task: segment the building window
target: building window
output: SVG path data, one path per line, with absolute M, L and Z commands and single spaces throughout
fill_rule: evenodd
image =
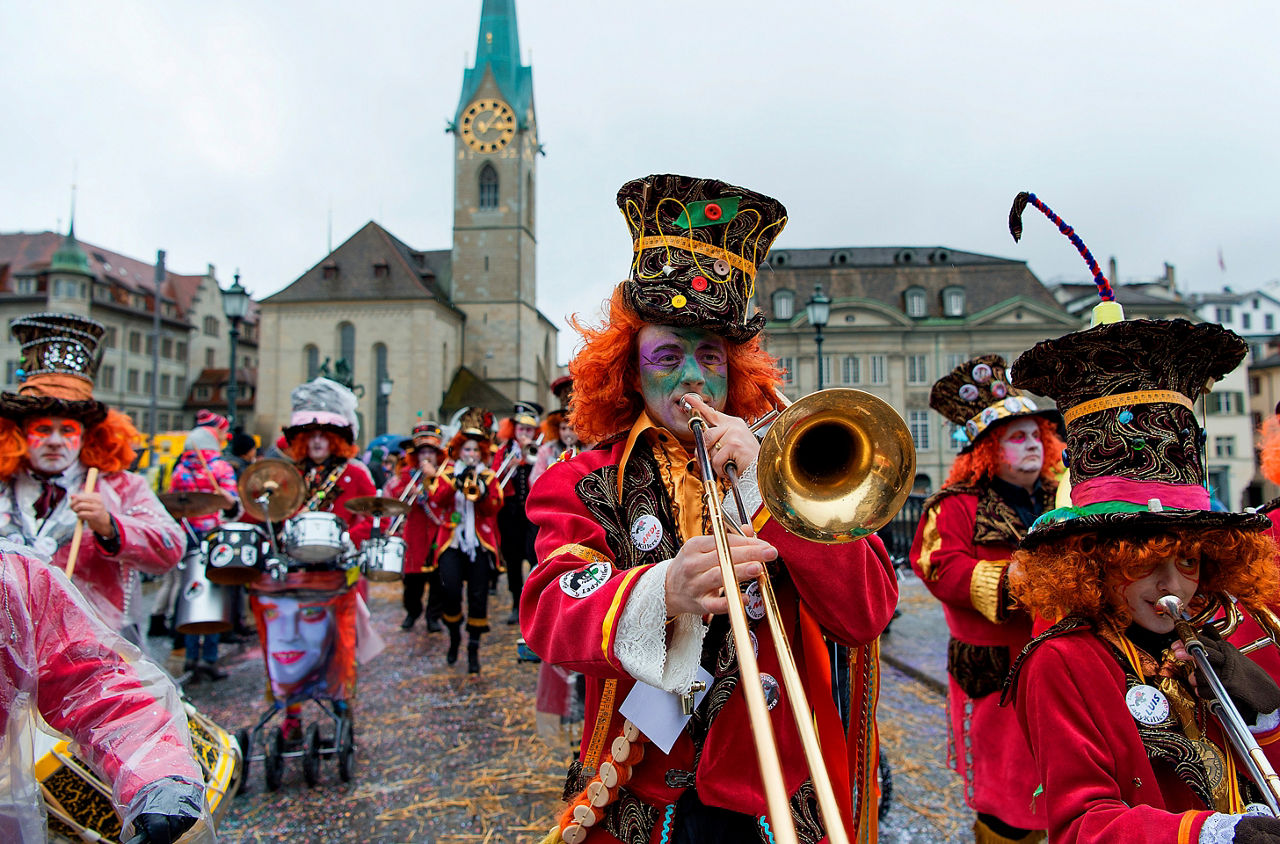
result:
M 175 395 L 180 398 L 185 398 L 186 392 L 186 376 L 175 376 Z
M 1216 321 L 1224 325 L 1232 321 L 1232 309 L 1229 307 L 1217 307 L 1215 310 L 1215 315 Z
M 1259 376 L 1250 376 L 1250 395 L 1255 396 L 1261 394 L 1261 380 Z
M 186 342 L 182 341 L 177 341 L 175 348 L 175 360 L 182 362 L 187 361 L 188 346 Z
M 945 372 L 949 373 L 957 368 L 966 362 L 968 358 L 967 354 L 963 353 L 949 353 L 946 357 L 946 368 Z
M 928 383 L 927 368 L 927 361 L 925 355 L 907 355 L 907 384 L 919 385 Z
M 1223 391 L 1221 392 L 1212 392 L 1208 395 L 1206 404 L 1208 415 L 1241 415 L 1245 412 L 1243 392 L 1237 391 Z
M 34 294 L 37 289 L 36 279 L 32 278 L 23 278 L 18 280 L 17 285 L 17 292 L 20 294 Z
M 929 433 L 929 412 L 914 410 L 908 412 L 908 426 L 917 451 L 930 450 Z
M 1274 330 L 1274 314 L 1264 314 L 1264 326 L 1265 330 L 1270 331 Z
M 101 368 L 97 378 L 97 385 L 106 390 L 113 390 L 115 387 L 114 380 L 115 370 L 113 365 L 106 365 Z
M 484 210 L 492 210 L 497 209 L 499 201 L 499 185 L 498 174 L 491 164 L 486 163 L 482 168 L 478 176 L 479 194 L 479 209 Z
M 1251 314 L 1242 311 L 1241 320 L 1241 326 L 1243 330 L 1251 330 Z
M 389 264 L 385 262 L 380 262 L 373 265 L 373 274 L 375 279 L 382 279 L 389 278 L 390 274 Z
M 162 339 L 161 352 L 162 357 L 168 359 L 172 359 L 173 355 L 173 339 L 166 337 Z
M 1255 431 L 1263 425 L 1263 416 L 1261 412 L 1255 411 L 1251 413 L 1252 427 Z
M 833 355 L 821 355 L 821 361 L 822 369 L 821 376 L 821 380 L 824 387 L 832 386 L 833 380 L 832 376 L 833 372 Z
M 947 437 L 948 444 L 951 451 L 958 452 L 968 443 L 967 439 L 962 440 L 956 437 L 956 432 L 962 430 L 961 426 L 949 422 L 945 424 L 943 429 Z
M 129 369 L 127 373 L 127 387 L 128 391 L 136 393 L 139 391 L 139 370 L 135 369 Z
M 332 263 L 324 265 L 322 269 L 322 275 L 324 280 L 333 280 L 337 278 L 339 270 L 338 265 Z
M 211 391 L 209 386 L 201 385 L 195 388 L 194 392 L 197 400 L 206 401 L 211 398 Z
M 960 317 L 964 315 L 965 305 L 965 292 L 963 288 L 957 287 L 953 287 L 943 290 L 943 297 L 944 315 L 948 317 Z
M 1234 457 L 1235 453 L 1235 436 L 1215 436 L 1214 441 L 1215 456 L 1218 458 L 1227 458 Z
M 870 372 L 871 376 L 870 383 L 873 385 L 883 385 L 887 383 L 887 368 L 886 357 L 883 355 L 870 355 Z
M 129 335 L 129 351 L 133 353 L 141 353 L 142 343 L 141 333 L 137 331 L 131 331 Z
M 848 385 L 853 385 L 860 384 L 862 380 L 861 376 L 860 357 L 852 355 L 847 355 L 842 358 L 841 383 Z
M 344 322 L 339 324 L 339 336 L 340 358 L 346 361 L 350 371 L 354 372 L 355 366 L 355 328 L 350 322 Z
M 205 368 L 211 368 L 215 366 L 215 350 L 212 348 L 205 348 Z
M 909 317 L 916 318 L 921 318 L 927 316 L 927 310 L 926 295 L 924 290 L 920 288 L 911 288 L 906 291 L 905 295 L 906 309 L 906 313 Z
M 218 337 L 218 320 L 213 316 L 206 316 L 203 321 L 203 331 L 204 335 L 212 337 Z
M 150 371 L 144 372 L 143 387 L 143 392 L 148 394 L 152 392 L 154 381 L 154 373 Z
M 318 348 L 313 344 L 308 344 L 304 350 L 306 371 L 305 376 L 305 380 L 309 381 L 315 378 L 318 374 L 319 362 L 319 355 Z
M 773 314 L 775 320 L 791 320 L 794 314 L 794 303 L 795 299 L 793 291 L 787 290 L 779 290 L 774 293 L 772 298 L 773 306 Z
M 783 384 L 794 384 L 794 359 L 791 357 L 783 357 L 779 359 L 779 366 L 783 371 Z
M 17 372 L 19 362 L 16 360 L 10 360 L 6 362 L 5 383 L 11 385 L 17 383 L 16 378 L 16 370 Z
M 160 394 L 166 396 L 170 396 L 171 382 L 171 375 L 167 374 L 162 374 L 160 381 Z
M 159 428 L 162 430 L 169 430 L 169 422 L 170 422 L 168 413 L 161 413 L 158 415 L 159 421 Z
M 103 345 L 108 348 L 116 348 L 118 340 L 118 331 L 116 327 L 112 326 L 111 327 L 107 327 L 103 337 Z

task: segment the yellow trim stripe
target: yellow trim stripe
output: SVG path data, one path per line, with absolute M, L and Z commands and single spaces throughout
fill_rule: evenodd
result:
M 923 575 L 926 580 L 932 579 L 932 568 L 931 555 L 941 546 L 941 538 L 936 524 L 939 507 L 935 506 L 928 511 L 924 528 L 918 564 Z
M 587 546 L 576 543 L 567 543 L 557 548 L 545 558 L 547 562 L 565 554 L 570 554 L 589 562 L 611 562 L 606 555 Z
M 647 570 L 652 566 L 640 566 L 627 572 L 615 594 L 613 601 L 605 615 L 602 627 L 602 651 L 607 663 L 613 665 L 609 658 L 609 646 L 612 638 L 615 619 L 621 609 L 622 599 L 630 582 L 643 572 Z
M 1192 810 L 1182 814 L 1178 831 L 1178 844 L 1195 844 L 1192 835 L 1193 828 L 1198 817 L 1202 815 L 1206 817 L 1212 813 Z
M 660 249 L 673 248 L 692 252 L 708 256 L 714 259 L 722 259 L 745 274 L 749 278 L 754 278 L 758 269 L 753 263 L 734 253 L 712 244 L 680 236 L 667 236 L 661 235 L 646 237 L 642 235 L 635 240 L 634 251 L 638 252 L 644 249 Z M 728 279 L 711 279 L 722 282 Z
M 1266 746 L 1274 743 L 1280 740 L 1280 728 L 1278 728 L 1263 734 L 1255 735 L 1255 739 L 1259 746 Z
M 584 770 L 589 770 L 591 776 L 595 774 L 604 745 L 608 737 L 608 730 L 613 714 L 617 683 L 617 679 L 610 679 L 605 681 L 602 691 L 596 719 L 591 738 L 584 761 Z
M 1063 413 L 1064 421 L 1068 424 L 1079 417 L 1106 409 L 1143 404 L 1162 403 L 1178 404 L 1194 411 L 1192 400 L 1179 392 L 1167 390 L 1143 390 L 1101 397 L 1075 406 Z
M 753 517 L 752 524 L 753 529 L 757 535 L 768 522 L 771 516 L 770 512 L 766 507 L 762 507 L 758 513 Z

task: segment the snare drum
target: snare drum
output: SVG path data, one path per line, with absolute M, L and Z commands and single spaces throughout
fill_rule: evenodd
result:
M 230 602 L 226 600 L 224 587 L 209 580 L 204 555 L 198 548 L 187 552 L 178 567 L 181 574 L 181 583 L 175 621 L 175 627 L 179 633 L 197 635 L 226 632 L 233 627 Z
M 35 772 L 48 815 L 49 841 L 80 843 L 87 840 L 119 842 L 123 826 L 112 804 L 110 786 L 105 783 L 84 763 L 72 754 L 68 742 L 35 730 Z M 196 758 L 204 775 L 206 800 L 215 827 L 226 813 L 243 772 L 239 748 L 232 736 L 197 711 L 189 704 L 185 704 L 189 727 Z M 203 823 L 198 823 L 179 839 L 179 843 L 207 838 L 208 830 Z
M 215 584 L 242 585 L 257 579 L 264 570 L 262 548 L 267 539 L 265 532 L 257 525 L 229 521 L 211 532 L 205 541 L 207 552 L 207 577 Z
M 404 539 L 397 536 L 367 539 L 361 550 L 361 563 L 364 574 L 370 581 L 392 581 L 401 579 L 407 547 Z
M 333 561 L 343 553 L 345 526 L 341 518 L 329 512 L 303 512 L 286 522 L 283 533 L 284 543 L 289 556 L 306 563 L 323 563 Z

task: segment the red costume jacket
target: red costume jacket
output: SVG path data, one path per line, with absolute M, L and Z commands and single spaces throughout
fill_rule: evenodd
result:
M 651 450 L 636 444 L 620 481 L 618 468 L 628 444 L 622 439 L 552 466 L 531 490 L 528 516 L 539 528 L 536 549 L 539 562 L 529 576 L 521 601 L 522 630 L 532 649 L 546 661 L 586 675 L 586 722 L 579 761 L 570 772 L 570 787 L 581 789 L 623 727 L 618 709 L 636 682 L 620 665 L 616 625 L 641 576 L 656 564 L 674 558 L 683 540 L 677 531 L 671 503 Z M 832 698 L 828 663 L 822 634 L 853 647 L 876 641 L 896 605 L 897 582 L 878 537 L 847 544 L 819 545 L 790 534 L 761 510 L 755 519 L 759 536 L 777 547 L 781 561 L 772 577 L 784 625 L 805 685 L 838 798 L 848 812 L 850 772 L 867 759 L 867 746 L 847 749 Z M 669 756 L 650 743 L 626 786 L 632 801 L 625 811 L 637 812 L 657 837 L 657 814 L 693 783 L 702 802 L 759 817 L 767 808 L 749 729 L 745 699 L 738 691 L 737 661 L 723 616 L 717 616 L 703 642 L 701 663 L 716 677 L 698 713 L 677 739 Z M 782 695 L 770 712 L 782 760 L 785 785 L 795 805 L 813 792 L 787 698 Z M 760 671 L 779 678 L 778 660 L 769 633 L 762 627 L 755 633 Z M 632 840 L 608 816 L 592 830 L 590 841 Z M 795 820 L 817 837 L 809 817 Z
M 1025 528 L 1015 510 L 993 489 L 974 486 L 947 487 L 928 501 L 910 553 L 911 565 L 933 595 L 942 602 L 951 636 L 948 652 L 950 737 L 949 760 L 964 781 L 966 802 L 977 811 L 992 814 L 1010 825 L 1025 829 L 1043 829 L 1044 821 L 1030 810 L 1035 786 L 1033 760 L 1011 710 L 999 707 L 999 691 L 1015 658 L 1032 637 L 1032 619 L 1026 610 L 1009 608 L 1005 569 Z M 1051 505 L 1057 485 L 1041 484 L 1041 503 Z
M 454 520 L 457 496 L 461 494 L 455 489 L 454 474 L 457 463 L 450 460 L 433 481 L 429 498 L 430 505 L 440 517 L 441 523 L 435 530 L 435 551 L 434 564 L 438 565 L 440 554 L 449 548 L 460 522 Z M 481 545 L 498 559 L 498 536 L 496 516 L 502 505 L 503 495 L 492 471 L 485 469 L 482 475 L 485 482 L 484 492 L 474 504 L 476 536 Z
M 435 563 L 434 545 L 437 533 L 447 519 L 441 515 L 431 500 L 431 493 L 436 479 L 424 480 L 421 485 L 421 492 L 405 518 L 400 534 L 406 542 L 406 557 L 403 570 L 404 574 L 417 574 L 434 567 Z M 387 483 L 385 491 L 387 496 L 398 498 L 405 490 L 414 472 L 412 468 L 404 467 Z
M 1171 842 L 1195 844 L 1204 822 L 1213 812 L 1167 761 L 1153 762 L 1151 757 L 1161 751 L 1145 747 L 1135 718 L 1126 705 L 1127 680 L 1122 658 L 1086 624 L 1071 629 L 1069 620 L 1037 640 L 1015 668 L 1017 718 L 1031 746 L 1043 791 L 1036 799 L 1037 810 L 1047 820 L 1049 840 L 1105 844 L 1112 842 Z M 1280 764 L 1280 728 L 1255 736 L 1273 766 Z M 1219 748 L 1228 748 L 1214 722 L 1208 735 Z

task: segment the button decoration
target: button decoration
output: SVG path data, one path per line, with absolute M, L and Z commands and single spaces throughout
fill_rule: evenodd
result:
M 687 298 L 681 294 L 677 294 L 671 298 L 671 303 L 673 307 L 679 309 L 684 308 L 687 303 Z
M 1008 388 L 1002 381 L 996 381 L 991 384 L 990 388 L 994 397 L 998 399 L 1002 399 L 1006 397 L 1008 393 Z
M 1133 413 L 1127 409 L 1121 411 L 1118 415 L 1117 419 L 1120 424 L 1129 424 L 1133 419 Z
M 730 274 L 731 268 L 728 262 L 723 259 L 716 259 L 713 264 L 712 267 L 714 273 L 722 278 L 726 277 Z
M 709 284 L 707 280 L 704 276 L 699 275 L 694 277 L 691 281 L 691 287 L 698 292 L 703 292 L 708 288 Z
M 976 401 L 979 397 L 980 393 L 978 387 L 973 384 L 964 384 L 959 388 L 958 395 L 964 401 L 969 402 Z
M 722 217 L 723 211 L 718 203 L 708 203 L 704 209 L 704 214 L 708 220 L 717 221 Z
M 975 365 L 971 373 L 974 381 L 978 384 L 985 384 L 991 380 L 993 374 L 990 365 L 983 363 Z

